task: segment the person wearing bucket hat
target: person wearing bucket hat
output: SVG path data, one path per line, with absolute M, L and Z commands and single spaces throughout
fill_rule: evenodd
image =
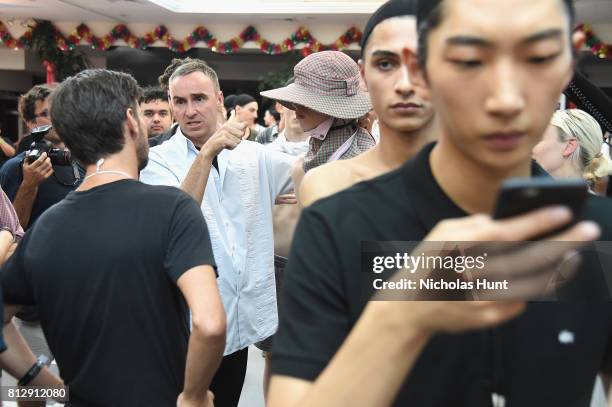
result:
M 338 51 L 324 51 L 309 55 L 294 67 L 294 82 L 286 87 L 260 92 L 262 96 L 278 101 L 287 108 L 294 110 L 303 130 L 311 135 L 310 146 L 303 163 L 304 172 L 330 161 L 352 158 L 366 151 L 375 145 L 375 140 L 367 131 L 358 126 L 357 119 L 369 112 L 372 107 L 368 94 L 360 89 L 360 75 L 358 65 L 347 55 Z
M 373 178 L 398 168 L 407 160 L 411 158 L 427 143 L 435 139 L 438 131 L 431 103 L 418 96 L 409 80 L 406 52 L 416 49 L 417 40 L 416 17 L 416 0 L 390 0 L 382 5 L 367 22 L 361 44 L 361 58 L 359 62 L 361 73 L 368 90 L 379 123 L 380 133 L 380 140 L 378 144 L 363 154 L 347 160 L 331 162 L 316 168 L 306 174 L 299 190 L 300 203 L 305 207 L 317 200 L 347 188 L 358 182 Z

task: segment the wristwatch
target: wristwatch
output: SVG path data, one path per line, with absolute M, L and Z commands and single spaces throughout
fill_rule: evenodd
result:
M 47 363 L 49 359 L 46 355 L 42 354 L 37 358 L 36 362 L 18 382 L 18 386 L 26 386 L 39 374 L 42 369 Z

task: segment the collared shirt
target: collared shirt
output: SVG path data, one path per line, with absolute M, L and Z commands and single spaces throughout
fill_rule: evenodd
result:
M 356 156 L 368 150 L 375 145 L 375 141 L 368 131 L 358 126 L 357 120 L 348 119 L 350 120 L 335 118 L 332 123 L 332 127 L 327 130 L 327 125 L 322 124 L 306 134 L 311 136 L 309 139 L 309 149 L 305 157 L 303 167 L 304 171 L 307 172 L 311 169 L 328 162 L 334 153 L 339 149 L 341 149 L 347 140 L 352 139 L 347 148 L 338 159 L 348 159 Z
M 325 140 L 326 137 L 334 122 L 334 118 L 331 117 L 324 121 L 316 127 L 310 130 L 304 132 L 304 134 L 319 140 Z
M 281 293 L 280 326 L 274 342 L 272 357 L 272 373 L 314 381 L 325 368 L 358 321 L 367 303 L 367 293 L 363 285 L 361 241 L 420 241 L 443 219 L 464 217 L 468 215 L 446 195 L 433 176 L 429 163 L 431 144 L 399 169 L 320 200 L 304 210 L 295 234 Z M 493 393 L 504 396 L 508 406 L 534 407 L 547 406 L 588 406 L 597 372 L 612 373 L 612 310 L 606 283 L 598 269 L 585 262 L 566 287 L 581 298 L 573 302 L 532 302 L 522 315 L 495 328 L 469 331 L 461 334 L 436 334 L 427 344 L 399 390 L 394 406 L 413 405 L 423 407 L 490 407 Z M 612 240 L 612 200 L 590 195 L 584 211 L 584 218 L 597 221 L 602 229 L 601 240 Z M 547 175 L 535 164 L 532 172 L 537 175 Z M 372 341 L 380 333 L 372 332 Z
M 292 189 L 290 174 L 294 157 L 268 150 L 258 143 L 243 141 L 233 150 L 223 150 L 218 156 L 219 171 L 211 168 L 201 208 L 208 226 L 219 275 L 218 283 L 227 316 L 227 334 L 225 354 L 230 354 L 266 338 L 275 333 L 278 324 L 274 272 L 272 210 L 276 196 Z M 185 137 L 179 129 L 171 139 L 158 146 L 151 148 L 147 167 L 141 173 L 141 181 L 151 184 L 179 186 L 186 176 L 198 153 L 192 142 Z

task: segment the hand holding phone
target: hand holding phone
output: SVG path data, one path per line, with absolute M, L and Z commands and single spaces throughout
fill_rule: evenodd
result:
M 569 228 L 577 223 L 587 199 L 588 195 L 588 189 L 586 183 L 580 179 L 555 179 L 548 177 L 535 177 L 533 178 L 514 178 L 507 181 L 501 187 L 493 217 L 495 219 L 507 219 L 546 207 L 559 206 L 564 206 L 570 209 L 572 213 L 572 219 L 567 225 L 544 236 L 537 237 L 540 239 L 551 236 Z

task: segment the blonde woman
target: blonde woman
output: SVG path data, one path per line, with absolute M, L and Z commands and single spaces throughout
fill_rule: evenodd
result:
M 536 145 L 533 150 L 533 158 L 548 172 L 554 177 L 561 178 L 583 177 L 592 191 L 597 183 L 612 174 L 612 163 L 608 155 L 601 152 L 604 140 L 601 128 L 597 121 L 590 115 L 582 110 L 574 109 L 569 110 L 557 111 L 552 118 L 551 123 L 541 142 Z

